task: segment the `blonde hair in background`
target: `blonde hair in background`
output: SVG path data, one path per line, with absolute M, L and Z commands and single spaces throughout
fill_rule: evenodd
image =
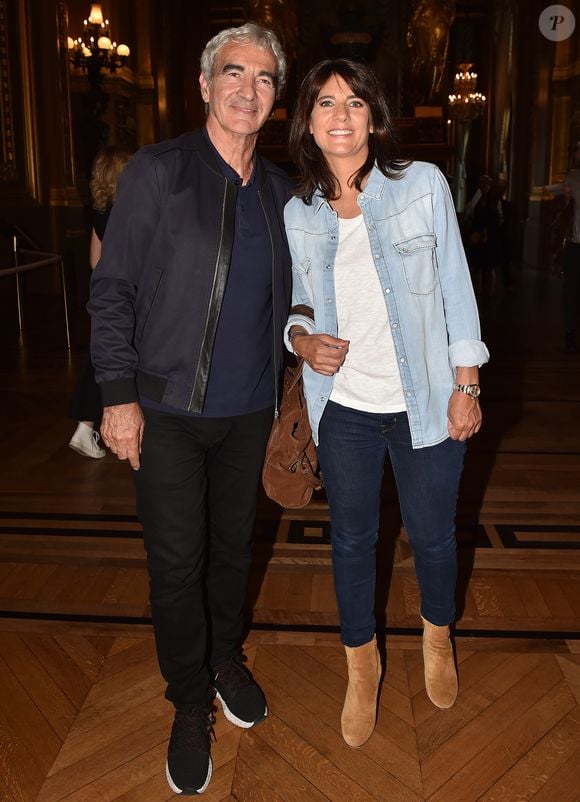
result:
M 114 203 L 118 179 L 124 167 L 132 155 L 132 151 L 124 146 L 107 146 L 98 152 L 93 162 L 90 181 L 89 185 L 93 203 L 93 207 L 96 211 L 103 212 Z

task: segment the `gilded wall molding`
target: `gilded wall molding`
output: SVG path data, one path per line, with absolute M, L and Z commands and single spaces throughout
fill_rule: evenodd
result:
M 34 74 L 32 69 L 29 20 L 25 0 L 0 0 L 0 115 L 2 124 L 0 162 L 0 195 L 7 200 L 40 203 L 39 162 L 35 100 Z
M 68 13 L 64 0 L 57 0 L 57 29 L 59 53 L 59 68 L 58 75 L 59 85 L 60 109 L 63 121 L 63 129 L 65 141 L 64 167 L 66 184 L 70 187 L 74 187 L 76 180 L 75 176 L 74 151 L 70 95 L 69 66 L 69 58 L 67 45 L 68 27 Z
M 15 181 L 17 177 L 15 158 L 12 89 L 10 57 L 8 47 L 8 25 L 6 0 L 0 0 L 0 104 L 1 144 L 0 179 L 3 182 Z
M 580 61 L 576 61 L 566 65 L 554 66 L 552 74 L 552 79 L 554 82 L 561 81 L 568 81 L 580 76 Z

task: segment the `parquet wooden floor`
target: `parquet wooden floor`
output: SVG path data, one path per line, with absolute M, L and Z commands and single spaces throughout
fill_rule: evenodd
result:
M 218 713 L 213 751 L 214 774 L 206 800 L 357 800 L 466 802 L 470 800 L 517 802 L 524 799 L 577 801 L 580 748 L 580 654 L 519 652 L 458 646 L 461 692 L 456 706 L 448 711 L 437 711 L 425 696 L 419 640 L 413 643 L 390 643 L 375 732 L 363 750 L 349 750 L 340 736 L 340 713 L 346 685 L 346 667 L 342 648 L 337 645 L 264 643 L 248 648 L 249 663 L 267 695 L 270 711 L 268 719 L 253 731 L 240 731 Z M 45 802 L 134 801 L 159 802 L 173 797 L 165 781 L 164 764 L 171 718 L 158 672 L 152 638 L 13 633 L 2 633 L 0 720 L 3 725 L 1 799 Z
M 204 799 L 275 802 L 279 800 L 349 802 L 356 800 L 466 802 L 580 801 L 580 357 L 560 354 L 559 284 L 546 276 L 518 270 L 514 288 L 482 302 L 482 322 L 493 360 L 482 372 L 485 427 L 469 448 L 458 511 L 460 572 L 457 631 L 460 695 L 451 711 L 437 711 L 426 698 L 422 677 L 417 592 L 411 551 L 401 524 L 391 479 L 385 481 L 376 608 L 387 636 L 387 661 L 376 732 L 362 750 L 349 750 L 340 737 L 340 713 L 347 668 L 339 641 L 330 560 L 328 512 L 322 496 L 303 511 L 282 511 L 260 498 L 254 562 L 247 602 L 249 627 L 245 645 L 250 664 L 267 694 L 271 716 L 252 732 L 236 730 L 218 713 L 213 751 L 215 773 Z M 143 548 L 135 516 L 131 471 L 110 455 L 99 462 L 81 458 L 65 446 L 73 430 L 65 411 L 83 355 L 80 349 L 67 356 L 60 332 L 44 331 L 41 318 L 30 315 L 23 345 L 15 335 L 13 305 L 0 295 L 0 335 L 4 346 L 0 381 L 0 802 L 97 801 L 153 802 L 173 798 L 163 773 L 171 716 L 155 661 Z

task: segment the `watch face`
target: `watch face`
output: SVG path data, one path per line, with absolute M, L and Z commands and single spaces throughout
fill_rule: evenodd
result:
M 479 397 L 480 393 L 480 387 L 477 385 L 470 385 L 469 388 L 469 395 L 470 395 L 474 398 L 475 398 Z

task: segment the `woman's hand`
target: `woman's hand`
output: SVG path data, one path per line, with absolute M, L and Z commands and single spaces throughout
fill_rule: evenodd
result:
M 454 391 L 449 399 L 447 415 L 448 419 L 448 423 L 447 427 L 451 439 L 464 441 L 474 435 L 480 430 L 482 422 L 482 414 L 478 399 L 475 399 L 465 393 Z
M 292 345 L 296 355 L 303 358 L 314 371 L 323 375 L 330 376 L 338 372 L 344 361 L 349 349 L 349 341 L 323 334 L 301 334 L 297 333 L 292 336 Z

